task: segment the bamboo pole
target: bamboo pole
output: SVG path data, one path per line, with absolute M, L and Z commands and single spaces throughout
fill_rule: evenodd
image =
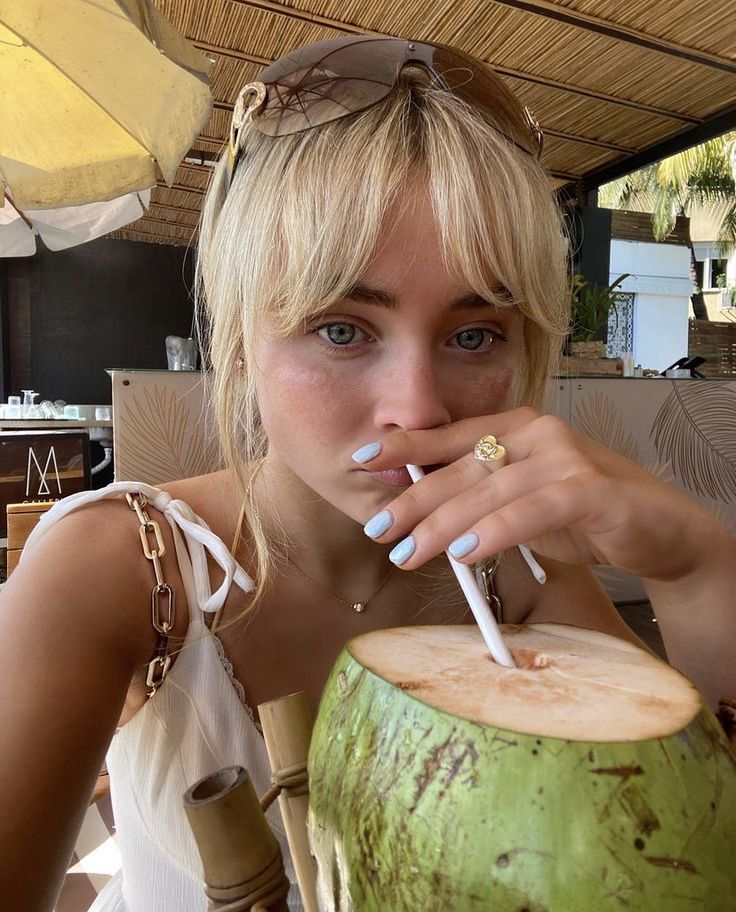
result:
M 316 893 L 316 865 L 310 851 L 307 831 L 308 785 L 290 785 L 290 781 L 298 780 L 300 771 L 305 775 L 312 728 L 311 713 L 305 692 L 300 692 L 260 704 L 258 709 L 272 772 L 272 780 L 276 786 L 283 785 L 278 798 L 305 912 L 318 912 Z
M 267 822 L 246 770 L 238 765 L 220 770 L 199 780 L 183 795 L 184 808 L 203 863 L 206 893 L 209 899 L 211 912 L 249 912 L 254 909 L 275 912 L 289 912 L 286 900 L 290 884 L 285 875 L 280 847 Z

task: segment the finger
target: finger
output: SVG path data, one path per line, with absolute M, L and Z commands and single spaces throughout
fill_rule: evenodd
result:
M 550 450 L 539 455 L 506 465 L 491 471 L 471 453 L 448 466 L 439 469 L 405 490 L 382 510 L 367 521 L 364 527 L 365 534 L 377 542 L 388 543 L 413 531 L 422 533 L 424 547 L 428 553 L 440 554 L 460 531 L 490 511 L 530 492 L 533 488 L 547 484 L 559 477 L 559 467 L 566 462 L 561 452 Z M 424 528 L 419 528 L 422 522 L 428 523 Z M 424 542 L 427 533 L 431 538 Z
M 448 549 L 455 559 L 463 563 L 473 563 L 515 546 L 531 542 L 545 535 L 574 526 L 584 518 L 585 512 L 575 490 L 577 486 L 572 478 L 549 484 L 530 493 L 483 517 L 457 539 L 448 545 Z
M 472 451 L 478 439 L 492 433 L 506 445 L 508 435 L 539 417 L 539 413 L 530 408 L 520 408 L 495 415 L 469 418 L 437 428 L 395 432 L 382 440 L 365 444 L 353 453 L 353 459 L 373 471 L 402 466 L 410 463 L 422 466 L 446 465 L 455 461 Z
M 401 495 L 379 517 L 388 512 L 394 517 L 394 524 L 375 540 L 388 542 L 404 536 L 392 553 L 391 559 L 404 569 L 414 569 L 440 554 L 459 538 L 474 532 L 487 516 L 528 497 L 533 490 L 548 487 L 555 481 L 554 467 L 550 460 L 536 459 L 508 465 L 491 474 L 484 470 L 482 479 L 460 494 L 447 498 L 439 484 L 436 490 L 422 492 L 418 490 L 420 486 L 435 479 L 435 474 Z M 430 500 L 434 507 L 428 511 L 427 504 Z
M 457 497 L 488 477 L 489 473 L 476 463 L 471 454 L 431 473 L 407 488 L 381 511 L 366 522 L 364 530 L 369 537 L 379 542 L 389 542 L 411 529 L 424 518 L 450 500 Z

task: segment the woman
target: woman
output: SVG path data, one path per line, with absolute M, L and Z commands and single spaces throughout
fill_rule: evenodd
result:
M 642 576 L 670 657 L 712 700 L 736 691 L 733 592 L 736 581 L 733 539 L 710 513 L 635 466 L 537 411 L 569 320 L 563 230 L 538 159 L 540 137 L 528 114 L 484 65 L 446 49 L 396 40 L 355 38 L 302 49 L 270 67 L 237 105 L 230 150 L 218 169 L 204 212 L 200 251 L 212 366 L 212 394 L 228 469 L 155 489 L 126 484 L 68 499 L 45 517 L 2 596 L 2 657 L 5 716 L 0 767 L 4 788 L 2 893 L 8 909 L 49 909 L 106 748 L 124 869 L 93 906 L 97 910 L 205 909 L 197 858 L 180 809 L 181 793 L 196 779 L 219 766 L 243 762 L 262 791 L 267 777 L 263 745 L 248 712 L 264 700 L 304 689 L 315 704 L 332 663 L 346 639 L 366 630 L 394 625 L 467 622 L 467 616 L 442 551 L 476 567 L 503 552 L 493 581 L 507 622 L 555 621 L 591 627 L 635 641 L 586 565 L 603 562 Z M 490 433 L 504 442 L 509 463 L 492 473 L 472 456 L 475 441 Z M 159 522 L 163 545 L 155 601 L 158 631 L 151 627 L 152 566 L 141 554 L 140 526 L 152 550 L 162 551 L 147 517 Z M 548 576 L 543 586 L 534 579 L 515 546 L 528 543 Z M 434 471 L 412 487 L 404 465 L 412 462 Z M 148 506 L 121 496 L 136 490 L 148 495 Z M 215 618 L 219 640 L 205 626 L 202 610 Z

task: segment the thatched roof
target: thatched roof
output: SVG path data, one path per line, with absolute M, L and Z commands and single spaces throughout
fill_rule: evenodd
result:
M 353 33 L 371 32 L 453 44 L 491 63 L 535 114 L 545 134 L 544 162 L 554 186 L 581 197 L 603 182 L 736 126 L 736 18 L 712 0 L 467 0 L 392 3 L 360 0 L 154 0 L 155 4 L 186 37 L 213 59 L 212 85 L 215 102 L 212 117 L 193 147 L 206 158 L 216 156 L 227 138 L 232 105 L 241 86 L 254 79 L 269 62 L 299 45 Z M 210 167 L 183 163 L 172 188 L 162 182 L 154 189 L 149 215 L 113 236 L 164 243 L 191 243 Z

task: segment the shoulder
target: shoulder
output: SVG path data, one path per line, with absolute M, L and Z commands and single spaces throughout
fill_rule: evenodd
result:
M 145 557 L 140 533 L 141 523 L 122 494 L 82 505 L 53 522 L 53 513 L 46 518 L 52 523 L 42 536 L 25 548 L 20 562 L 3 591 L 3 602 L 17 599 L 23 602 L 28 618 L 40 613 L 39 621 L 78 628 L 84 635 L 114 643 L 136 663 L 147 661 L 156 640 L 150 618 L 150 597 L 155 578 L 152 562 Z M 171 529 L 149 504 L 147 509 L 152 520 L 157 520 L 165 550 L 161 561 L 164 578 L 177 592 L 182 590 Z M 187 611 L 181 613 L 178 635 L 186 630 Z
M 175 481 L 160 485 L 161 490 L 165 491 L 173 498 L 185 503 L 224 541 L 228 542 L 235 530 L 239 513 L 238 503 L 240 498 L 235 480 L 230 470 L 222 470 L 213 473 Z

